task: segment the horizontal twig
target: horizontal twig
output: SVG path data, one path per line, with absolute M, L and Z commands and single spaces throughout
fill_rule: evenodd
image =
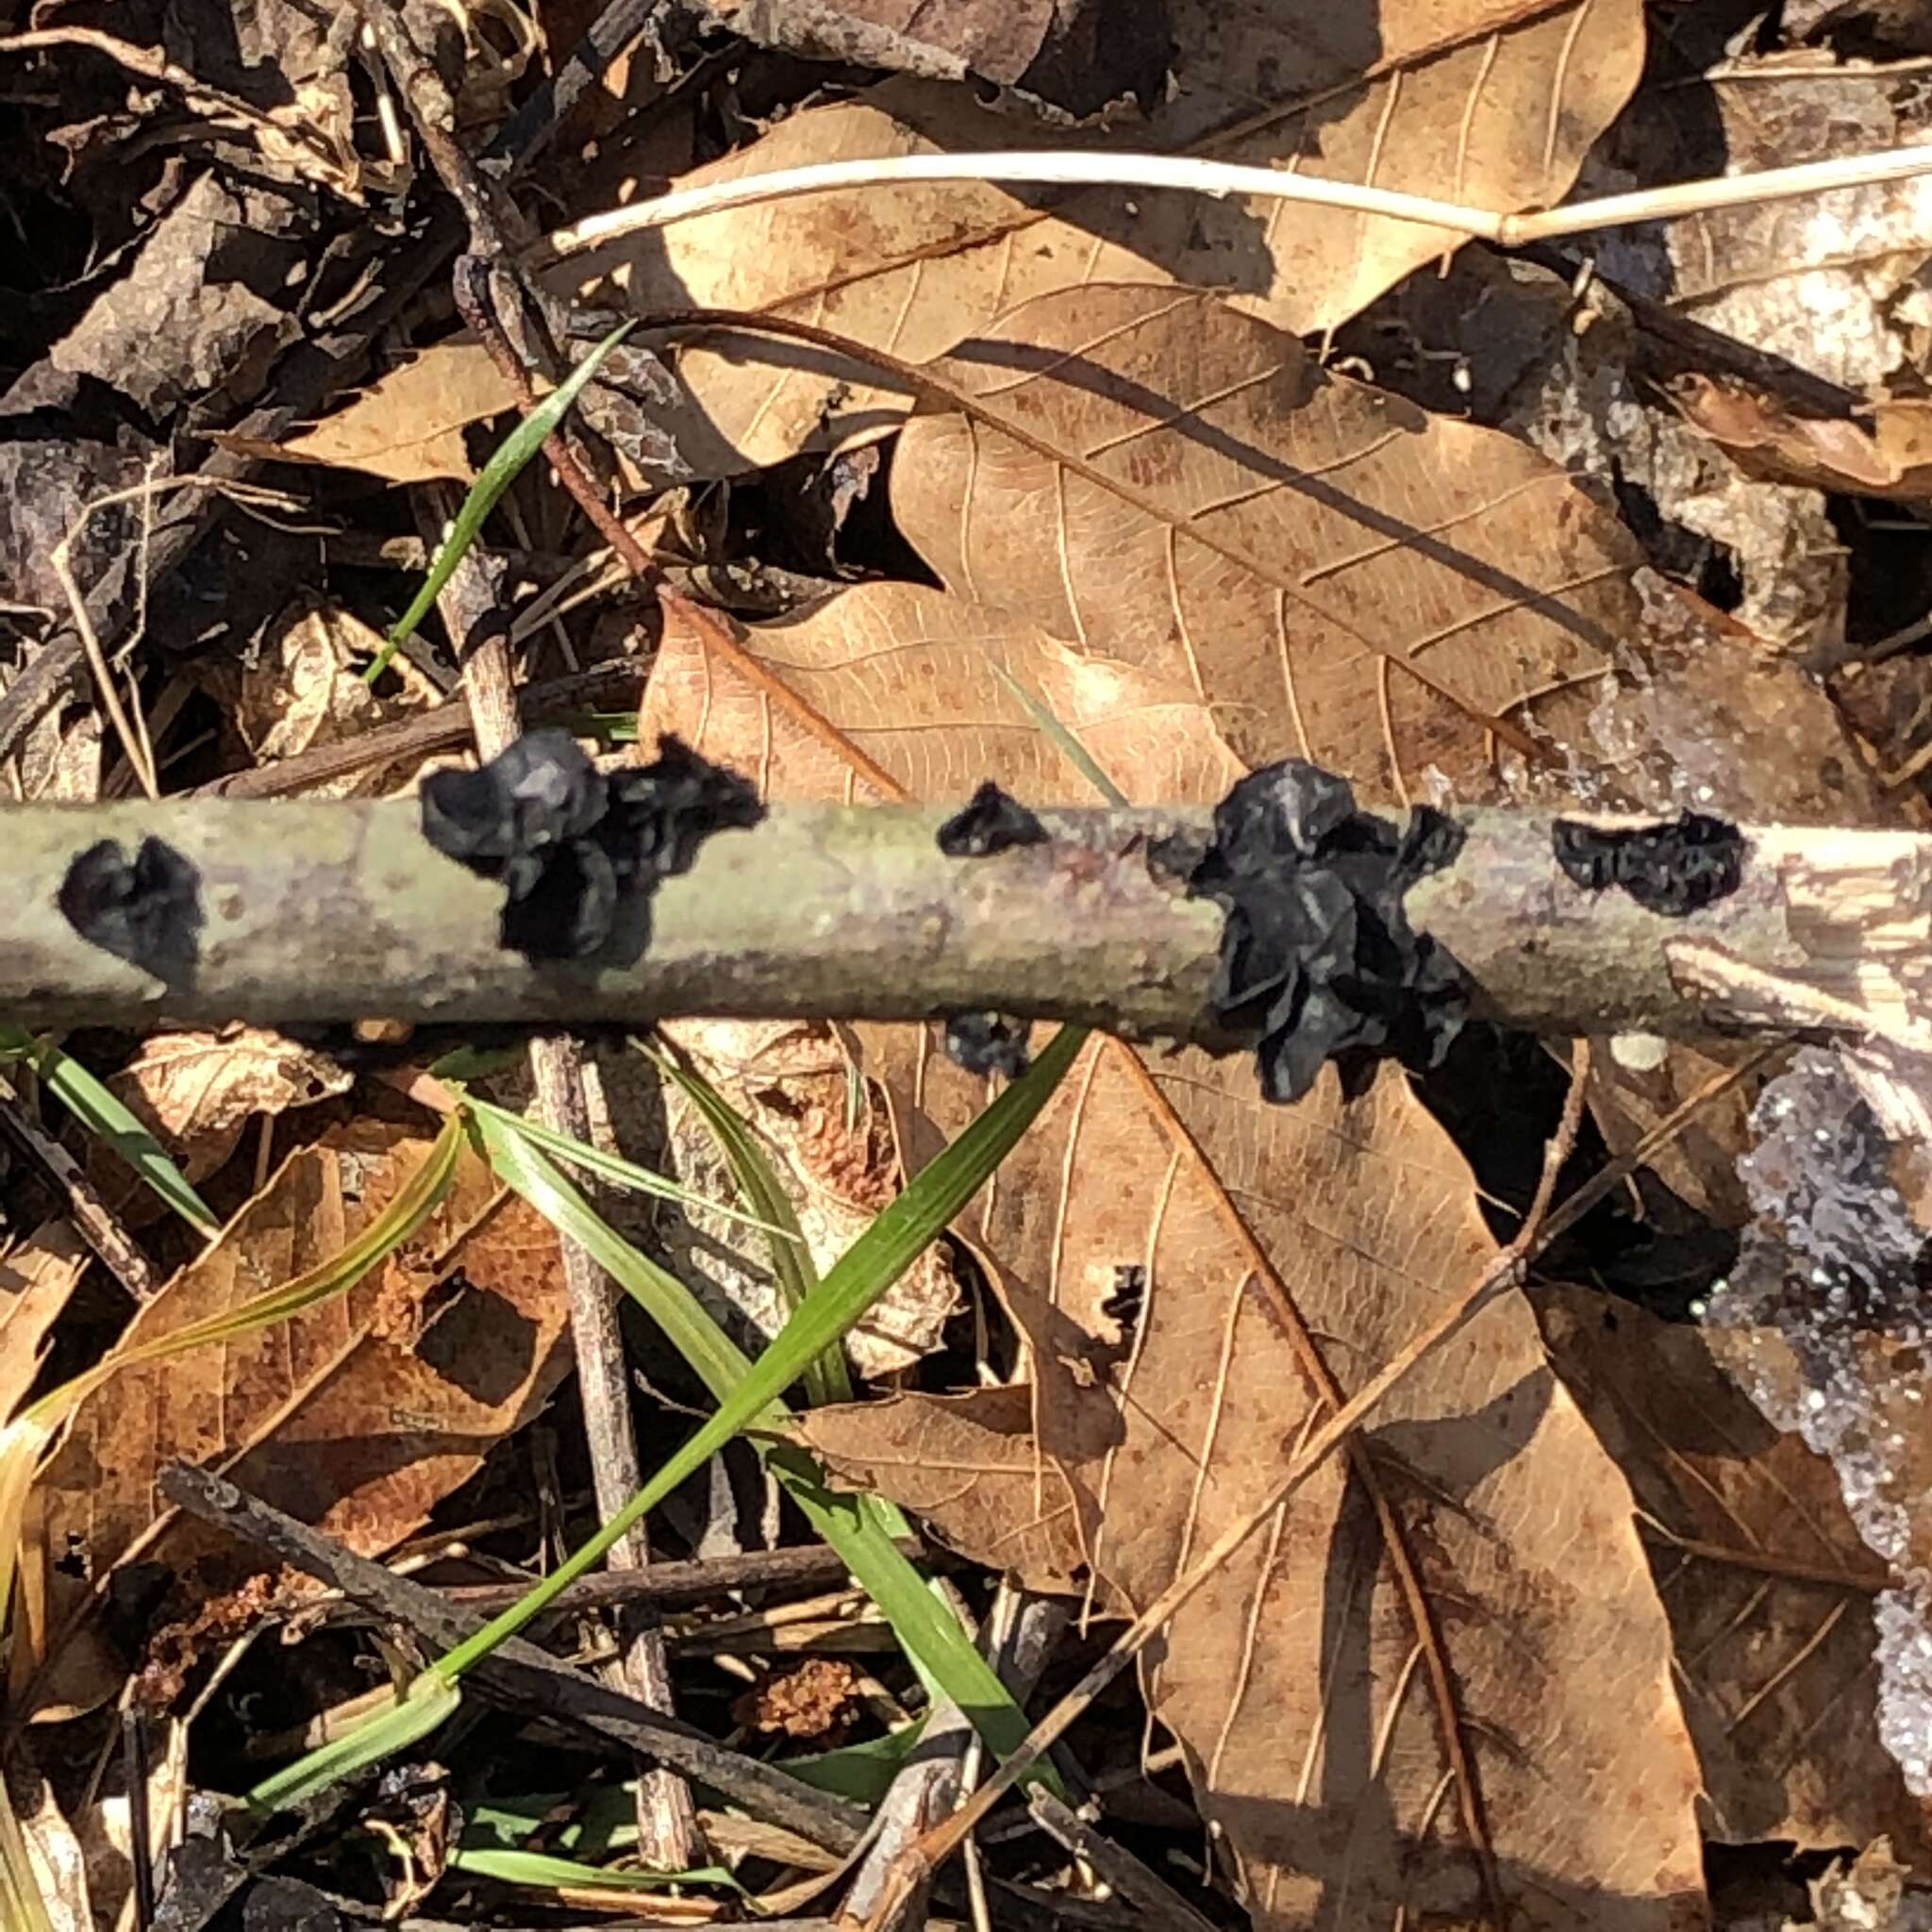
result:
M 754 1812 L 841 1856 L 854 1848 L 863 1831 L 863 1818 L 845 1803 L 803 1784 L 774 1767 L 729 1750 L 702 1733 L 564 1667 L 524 1640 L 511 1638 L 477 1664 L 473 1681 L 496 1702 L 671 1764 Z M 351 1552 L 208 1471 L 176 1463 L 162 1471 L 158 1484 L 169 1501 L 333 1586 L 376 1613 L 406 1625 L 433 1649 L 447 1650 L 481 1627 L 482 1618 L 451 1605 L 442 1595 Z
M 935 840 L 945 812 L 924 808 L 779 808 L 754 829 L 716 832 L 591 960 L 535 963 L 500 943 L 503 889 L 441 854 L 422 835 L 417 803 L 191 800 L 9 810 L 0 905 L 0 1014 L 25 1024 L 325 1023 L 380 1016 L 421 1022 L 635 1023 L 679 1015 L 910 1020 L 986 1009 L 1222 1046 L 1241 1043 L 1215 1016 L 1214 985 L 1224 921 L 1217 905 L 1190 895 L 1174 855 L 1206 847 L 1213 822 L 1206 809 L 1042 811 L 1045 840 L 984 858 L 948 858 Z M 1932 920 L 1932 837 L 1836 828 L 1743 827 L 1735 889 L 1688 917 L 1654 912 L 1618 883 L 1592 891 L 1557 861 L 1554 818 L 1539 811 L 1476 810 L 1458 816 L 1464 842 L 1453 861 L 1408 890 L 1408 920 L 1449 950 L 1473 980 L 1478 1008 L 1507 1024 L 1560 1034 L 1642 1030 L 1688 1038 L 1792 1024 L 1793 998 L 1807 991 L 1825 1030 L 1872 1033 L 1913 1051 L 1932 1050 L 1925 981 Z M 109 841 L 129 859 L 154 838 L 189 867 L 200 923 L 188 958 L 163 979 L 82 936 L 61 909 L 62 886 L 79 855 Z M 1767 1006 L 1767 983 L 1789 995 Z
M 1921 145 L 1836 157 L 1783 168 L 1702 179 L 1526 212 L 1497 211 L 1286 169 L 1156 153 L 1073 150 L 923 153 L 814 163 L 689 186 L 645 201 L 595 214 L 552 232 L 532 259 L 553 260 L 648 229 L 723 211 L 810 194 L 889 184 L 963 182 L 1177 191 L 1215 198 L 1235 194 L 1313 205 L 1477 237 L 1507 246 L 1631 224 L 1904 178 L 1932 171 L 1932 147 Z

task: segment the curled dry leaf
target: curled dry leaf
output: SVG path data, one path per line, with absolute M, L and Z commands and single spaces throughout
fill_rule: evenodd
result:
M 1932 404 L 1920 399 L 1880 400 L 1856 418 L 1831 419 L 1800 416 L 1774 397 L 1738 385 L 1693 375 L 1681 378 L 1668 389 L 1669 397 L 1689 424 L 1722 447 L 1750 476 L 1837 493 L 1860 494 L 1905 502 L 1922 502 L 1932 496 Z
M 1205 1811 L 1225 1834 L 1263 1926 L 1307 1925 L 1341 1909 L 1365 1924 L 1409 1910 L 1468 1921 L 1515 1908 L 1524 1925 L 1690 1926 L 1702 1911 L 1693 1757 L 1670 1681 L 1668 1635 L 1631 1522 L 1628 1491 L 1546 1365 L 1527 1309 L 1506 1300 L 1412 1379 L 1363 1451 L 1330 1466 L 1195 1601 L 1146 1661 L 1149 1702 L 1184 1744 Z M 1144 1061 L 1118 1042 L 1096 1041 L 962 1225 L 1029 1341 L 1040 1454 L 1073 1488 L 1084 1560 L 1130 1605 L 1146 1603 L 1246 1507 L 1316 1412 L 1405 1341 L 1491 1254 L 1467 1168 L 1397 1080 L 1347 1107 L 1328 1082 L 1297 1109 L 1265 1109 L 1247 1066 L 1188 1054 Z M 1213 798 L 1240 765 L 1178 650 L 1162 665 L 1119 660 L 932 591 L 869 585 L 791 625 L 746 636 L 674 608 L 645 706 L 644 725 L 677 729 L 791 799 L 964 798 L 983 775 L 1032 798 L 1091 797 L 1088 779 L 1022 692 L 1082 700 L 1058 724 L 1139 796 Z M 917 1035 L 870 1037 L 867 1062 L 892 1099 L 911 1169 L 974 1112 L 985 1093 Z M 1150 1270 L 1146 1313 L 1124 1358 L 1111 1300 L 1123 1263 Z
M 239 1026 L 221 1033 L 192 1031 L 154 1033 L 145 1038 L 127 1065 L 108 1081 L 112 1090 L 156 1136 L 192 1183 L 216 1171 L 232 1154 L 247 1123 L 257 1115 L 274 1116 L 347 1091 L 354 1076 L 325 1054 L 275 1032 Z M 109 1205 L 136 1226 L 156 1218 L 163 1209 L 131 1172 L 125 1159 L 98 1139 L 89 1139 L 86 1170 Z
M 1932 228 L 1932 179 L 1914 176 L 1795 199 L 1710 211 L 1670 224 L 1661 233 L 1670 259 L 1671 288 L 1654 290 L 1712 327 L 1853 390 L 1874 389 L 1910 359 L 1927 318 L 1918 282 Z M 1932 109 L 1916 76 L 1840 62 L 1806 48 L 1742 60 L 1712 85 L 1725 165 L 1737 173 L 1777 167 L 1922 142 L 1932 127 Z M 1633 127 L 1634 144 L 1643 140 L 1641 122 Z
M 267 764 L 358 736 L 376 725 L 415 714 L 440 699 L 436 689 L 403 657 L 392 661 L 401 689 L 394 696 L 376 694 L 364 680 L 360 671 L 382 647 L 383 638 L 351 612 L 331 605 L 303 604 L 281 616 L 252 666 L 218 662 L 200 673 L 258 763 Z M 375 763 L 306 791 L 310 797 L 387 796 L 414 777 L 424 760 L 414 756 L 405 760 Z
M 123 1682 L 119 1669 L 102 1676 L 92 1645 L 75 1641 L 117 1566 L 140 1559 L 168 1564 L 196 1600 L 260 1568 L 258 1554 L 158 1506 L 155 1475 L 173 1459 L 216 1464 L 248 1489 L 367 1555 L 401 1541 L 547 1397 L 567 1366 L 568 1312 L 555 1232 L 465 1151 L 449 1194 L 411 1241 L 351 1290 L 277 1326 L 119 1374 L 85 1402 L 36 1490 L 22 1564 L 23 1657 L 44 1669 L 35 1707 L 43 1718 L 94 1706 Z M 131 1334 L 149 1340 L 217 1314 L 334 1257 L 422 1162 L 429 1143 L 382 1121 L 362 1120 L 291 1157 L 210 1247 L 139 1313 Z
M 1673 1628 L 1687 1715 L 1696 1740 L 1714 1837 L 1734 1842 L 1787 1839 L 1808 1850 L 1867 1841 L 1883 1832 L 1915 1863 L 1928 1854 L 1924 1816 L 1877 1735 L 1872 1598 L 1889 1580 L 1846 1511 L 1836 1470 L 1798 1437 L 1774 1429 L 1740 1388 L 1725 1361 L 1790 1348 L 1774 1331 L 1743 1337 L 1659 1320 L 1636 1306 L 1577 1289 L 1540 1297 L 1541 1323 L 1557 1369 L 1630 1481 L 1648 1524 L 1650 1561 Z
M 61 1219 L 46 1222 L 0 1259 L 0 1424 L 8 1419 L 26 1394 L 38 1373 L 44 1341 L 90 1261 L 91 1254 L 71 1224 Z
M 822 1277 L 898 1191 L 898 1165 L 889 1126 L 855 1071 L 848 1050 L 832 1027 L 782 1023 L 688 1022 L 663 1029 L 728 1104 L 752 1125 L 789 1194 L 814 1263 Z M 941 1243 L 924 1251 L 845 1338 L 847 1352 L 858 1373 L 869 1377 L 902 1372 L 937 1347 L 959 1290 L 953 1263 Z M 692 1209 L 707 1236 L 707 1257 L 693 1259 L 699 1291 L 715 1284 L 763 1336 L 775 1335 L 791 1310 L 776 1296 L 765 1235 L 740 1223 Z M 737 1187 L 708 1128 L 675 1084 L 665 1089 L 673 1158 L 679 1172 L 708 1198 L 732 1199 Z M 745 1257 L 750 1267 L 725 1272 L 713 1265 L 719 1249 Z

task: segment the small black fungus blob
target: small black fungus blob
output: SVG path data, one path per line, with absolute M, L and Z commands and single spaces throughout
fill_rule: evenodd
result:
M 1099 1305 L 1100 1313 L 1118 1324 L 1124 1335 L 1131 1335 L 1138 1325 L 1144 1306 L 1148 1284 L 1148 1271 L 1145 1264 L 1123 1264 L 1114 1266 L 1114 1287 Z
M 1156 847 L 1156 861 L 1187 862 L 1190 895 L 1209 898 L 1226 912 L 1212 998 L 1217 1018 L 1228 1030 L 1256 1038 L 1261 1087 L 1270 1102 L 1291 1102 L 1310 1091 L 1324 1061 L 1335 1060 L 1346 1095 L 1365 1091 L 1379 1059 L 1394 1058 L 1416 1072 L 1440 1064 L 1468 1010 L 1468 985 L 1453 958 L 1430 937 L 1414 933 L 1403 910 L 1402 896 L 1420 877 L 1453 862 L 1464 841 L 1460 827 L 1438 811 L 1418 807 L 1405 828 L 1357 809 L 1347 781 L 1301 760 L 1287 760 L 1242 778 L 1215 809 L 1215 839 L 1204 855 Z
M 997 1073 L 1010 1079 L 1018 1078 L 1029 1065 L 1027 1046 L 1029 1028 L 1025 1021 L 994 1012 L 968 1012 L 947 1016 L 943 1044 L 948 1057 L 968 1073 L 984 1075 Z
M 942 824 L 937 835 L 939 849 L 949 858 L 975 858 L 991 856 L 1016 846 L 1044 842 L 1049 835 L 1038 817 L 989 779 L 982 783 L 968 805 Z
M 77 855 L 70 864 L 58 893 L 58 909 L 82 939 L 171 983 L 188 978 L 195 967 L 204 918 L 199 898 L 200 875 L 189 858 L 156 836 L 144 837 L 131 863 L 117 841 L 105 839 Z
M 501 943 L 533 960 L 580 959 L 604 948 L 628 914 L 635 921 L 639 952 L 648 938 L 648 898 L 662 879 L 687 871 L 711 831 L 758 824 L 764 812 L 749 784 L 666 735 L 651 765 L 607 774 L 599 772 L 566 731 L 550 729 L 525 734 L 475 773 L 437 773 L 425 781 L 420 797 L 424 835 L 436 849 L 506 887 Z
M 1744 840 L 1736 826 L 1715 816 L 1686 811 L 1675 820 L 1632 829 L 1608 830 L 1574 821 L 1557 820 L 1553 828 L 1554 854 L 1560 868 L 1574 883 L 1591 892 L 1621 886 L 1641 908 L 1663 916 L 1681 917 L 1700 910 L 1736 891 L 1742 876 Z

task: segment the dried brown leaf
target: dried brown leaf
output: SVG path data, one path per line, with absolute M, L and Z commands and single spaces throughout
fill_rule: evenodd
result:
M 31 1386 L 39 1370 L 43 1342 L 92 1257 L 70 1222 L 55 1220 L 43 1224 L 0 1261 L 0 1423 L 11 1415 Z
M 1048 1591 L 1077 1592 L 1086 1581 L 1087 1554 L 1077 1521 L 1074 1493 L 1059 1468 L 1042 1453 L 1034 1434 L 1032 1391 L 1024 1386 L 998 1386 L 945 1397 L 906 1391 L 876 1402 L 815 1407 L 800 1417 L 799 1433 L 841 1488 L 881 1492 L 916 1513 L 946 1541 L 988 1566 L 1017 1574 L 1028 1588 Z
M 1424 412 L 1380 391 L 1321 372 L 1291 339 L 1202 294 L 1119 285 L 1032 302 L 930 367 L 948 390 L 972 399 L 974 412 L 919 417 L 906 427 L 893 474 L 892 507 L 911 541 L 952 588 L 1079 644 L 1090 658 L 1158 666 L 1205 698 L 1231 746 L 1250 764 L 1291 751 L 1341 770 L 1375 797 L 1424 797 L 1444 778 L 1459 788 L 1493 784 L 1488 717 L 1532 715 L 1536 700 L 1607 673 L 1632 613 L 1636 544 L 1571 478 L 1510 438 Z
M 138 1558 L 169 1564 L 196 1597 L 222 1589 L 259 1567 L 258 1556 L 157 1504 L 156 1474 L 175 1458 L 217 1465 L 248 1489 L 366 1555 L 382 1551 L 414 1531 L 439 1499 L 470 1476 L 493 1444 L 537 1409 L 566 1368 L 568 1314 L 555 1232 L 465 1152 L 450 1192 L 416 1238 L 352 1290 L 288 1322 L 230 1343 L 123 1371 L 85 1402 L 38 1488 L 22 1567 L 25 1642 L 56 1665 L 37 1705 L 42 1716 L 92 1703 L 120 1682 L 96 1676 L 87 1646 L 74 1644 L 75 1680 L 62 1680 L 65 1648 L 117 1566 Z M 211 1246 L 139 1313 L 131 1333 L 147 1341 L 220 1312 L 336 1256 L 424 1159 L 428 1142 L 379 1121 L 363 1120 L 292 1156 Z
M 1724 448 L 1746 474 L 1760 479 L 1838 493 L 1868 495 L 1900 502 L 1918 502 L 1932 497 L 1932 403 L 1917 399 L 1881 400 L 1857 418 L 1836 420 L 1798 416 L 1774 397 L 1738 385 L 1694 375 L 1682 378 L 1669 389 L 1670 398 L 1688 423 Z
M 475 480 L 476 470 L 467 453 L 463 432 L 467 425 L 516 408 L 516 396 L 477 342 L 459 340 L 427 348 L 392 366 L 316 425 L 282 442 L 258 448 L 235 437 L 224 440 L 242 453 L 269 455 L 273 459 L 355 469 L 396 484 L 447 477 L 466 484 Z
M 247 1123 L 258 1115 L 273 1116 L 348 1091 L 354 1076 L 326 1055 L 277 1032 L 237 1026 L 219 1033 L 203 1031 L 159 1032 L 145 1037 L 129 1063 L 108 1081 L 110 1088 L 168 1149 L 191 1182 L 215 1173 L 232 1154 Z M 86 1171 L 109 1205 L 136 1225 L 162 1212 L 160 1204 L 144 1190 L 124 1158 L 96 1138 L 87 1145 Z
M 1723 1331 L 1662 1322 L 1636 1306 L 1579 1289 L 1541 1298 L 1542 1328 L 1557 1369 L 1628 1479 L 1656 1535 L 1649 1540 L 1651 1564 L 1672 1622 L 1687 1712 L 1697 1742 L 1715 1836 L 1727 1840 L 1790 1840 L 1807 1849 L 1863 1842 L 1886 1832 L 1916 1861 L 1927 1855 L 1924 1819 L 1876 1731 L 1872 1596 L 1888 1579 L 1846 1512 L 1836 1471 L 1796 1435 L 1775 1431 L 1738 1386 L 1725 1363 L 1742 1347 L 1789 1353 L 1775 1333 L 1754 1334 L 1747 1344 Z
M 1800 198 L 1710 211 L 1671 225 L 1664 234 L 1672 276 L 1671 298 L 1699 321 L 1850 389 L 1874 388 L 1910 358 L 1915 332 L 1923 347 L 1924 316 L 1914 284 L 1927 257 L 1932 183 L 1914 177 Z M 1926 137 L 1929 107 L 1916 77 L 1848 62 L 1834 70 L 1829 55 L 1807 48 L 1742 58 L 1712 87 L 1722 149 L 1728 169 L 1746 172 L 1909 144 Z M 1629 133 L 1641 152 L 1641 121 Z
M 560 293 L 610 282 L 640 313 L 698 305 L 763 309 L 817 322 L 865 344 L 917 361 L 1035 296 L 1117 280 L 1216 289 L 1233 305 L 1297 333 L 1334 327 L 1413 269 L 1460 245 L 1460 235 L 1299 204 L 1110 191 L 1010 192 L 983 184 L 899 184 L 699 217 L 562 263 L 553 275 Z M 1586 150 L 1630 95 L 1642 61 L 1641 8 L 1632 0 L 1566 0 L 1543 8 L 1497 0 L 1338 11 L 1310 1 L 1240 10 L 1192 0 L 1175 9 L 1177 87 L 1135 136 L 1134 145 L 1252 162 L 1510 209 L 1561 200 Z M 809 444 L 848 440 L 897 420 L 906 403 L 861 364 L 762 344 L 754 357 L 697 347 L 681 358 L 682 373 L 741 466 L 766 466 Z M 899 80 L 848 102 L 792 115 L 748 147 L 683 178 L 692 184 L 815 162 L 912 153 L 1037 146 L 1053 137 L 975 106 L 961 91 Z M 691 446 L 687 459 L 714 466 L 719 453 Z
M 402 687 L 394 696 L 376 694 L 364 680 L 361 670 L 382 646 L 382 638 L 353 614 L 332 604 L 305 602 L 282 614 L 251 664 L 218 662 L 201 670 L 201 680 L 221 704 L 258 763 L 268 764 L 358 736 L 376 725 L 412 715 L 441 699 L 434 686 L 401 657 L 393 664 Z M 415 775 L 423 760 L 414 757 L 401 761 L 377 762 L 305 791 L 312 797 L 388 796 Z
M 232 184 L 213 170 L 200 175 L 161 221 L 147 231 L 130 273 L 108 283 L 72 330 L 48 351 L 47 367 L 68 377 L 91 376 L 122 391 L 155 419 L 242 377 L 249 367 L 274 345 L 284 322 L 281 310 L 258 291 L 274 288 L 300 258 L 297 244 L 286 237 L 301 221 L 292 197 L 258 184 Z
M 1670 1680 L 1668 1634 L 1631 1521 L 1628 1491 L 1547 1366 L 1527 1308 L 1501 1301 L 1407 1384 L 1361 1451 L 1330 1466 L 1198 1595 L 1146 1660 L 1149 1702 L 1184 1744 L 1205 1811 L 1226 1835 L 1262 1926 L 1391 1923 L 1405 1912 L 1465 1923 L 1513 1908 L 1524 1925 L 1691 1926 L 1703 1918 L 1694 1760 Z M 1414 1333 L 1492 1253 L 1462 1160 L 1397 1079 L 1350 1107 L 1328 1082 L 1295 1109 L 1265 1109 L 1247 1066 L 1187 1053 L 1145 1062 L 1117 1042 L 1095 1041 L 963 1226 L 1029 1340 L 1041 1451 L 1074 1491 L 1086 1561 L 1130 1604 L 1146 1604 L 1252 1502 L 1316 1414 Z M 674 612 L 646 701 L 645 724 L 675 728 L 788 798 L 961 797 L 986 774 L 1030 797 L 1077 796 L 1074 766 L 986 658 L 1034 692 L 1084 691 L 1105 761 L 1141 797 L 1212 798 L 1224 787 L 1231 755 L 1183 658 L 1164 676 L 968 606 L 892 587 L 867 587 L 796 623 L 748 637 Z M 976 1108 L 984 1093 L 918 1036 L 874 1040 L 867 1062 L 895 1102 L 911 1169 Z M 1146 1314 L 1124 1359 L 1110 1301 L 1122 1263 L 1150 1270 Z

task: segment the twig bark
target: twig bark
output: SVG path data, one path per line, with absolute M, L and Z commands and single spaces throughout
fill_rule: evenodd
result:
M 592 1735 L 603 1744 L 647 1753 L 766 1819 L 842 1857 L 858 1845 L 866 1823 L 860 1812 L 761 1762 L 726 1749 L 698 1731 L 558 1664 L 525 1640 L 510 1639 L 476 1667 L 466 1680 L 509 1708 Z M 177 1464 L 161 1473 L 158 1485 L 169 1501 L 337 1588 L 376 1614 L 405 1625 L 436 1650 L 448 1650 L 483 1627 L 483 1617 L 455 1606 L 438 1592 L 359 1557 L 209 1472 Z
M 646 909 L 649 927 L 582 963 L 533 963 L 499 943 L 502 891 L 430 847 L 412 801 L 169 801 L 10 809 L 0 907 L 0 1009 L 20 1024 L 320 1023 L 386 1015 L 421 1022 L 622 1023 L 681 1015 L 914 1019 L 989 1009 L 1227 1047 L 1210 1002 L 1223 916 L 1151 857 L 1164 836 L 1205 844 L 1211 825 L 1206 810 L 1043 810 L 1048 841 L 985 858 L 948 858 L 935 841 L 944 808 L 791 807 L 706 841 L 691 872 L 660 886 Z M 1554 858 L 1551 814 L 1480 809 L 1458 817 L 1466 841 L 1454 863 L 1410 889 L 1407 914 L 1461 961 L 1488 1015 L 1527 1029 L 1569 1035 L 1642 1030 L 1687 1038 L 1724 1036 L 1768 1023 L 1700 990 L 1714 950 L 1762 975 L 1819 991 L 1838 1031 L 1866 1030 L 1911 1052 L 1932 1048 L 1932 835 L 1746 825 L 1740 885 L 1707 909 L 1676 919 L 1647 910 L 1619 887 L 1592 892 L 1572 882 Z M 196 873 L 203 926 L 194 968 L 170 984 L 83 938 L 59 912 L 58 892 L 74 860 L 103 840 L 131 855 L 150 836 L 171 846 Z
M 42 1166 L 52 1182 L 64 1194 L 67 1216 L 88 1245 L 138 1304 L 151 1300 L 155 1287 L 152 1268 L 145 1254 L 68 1150 L 35 1117 L 11 1081 L 0 1074 L 0 1129 Z
M 616 1312 L 617 1286 L 581 1244 L 565 1234 L 559 1246 L 571 1308 L 575 1360 L 597 1507 L 608 1519 L 643 1485 L 630 1413 L 628 1372 Z M 486 758 L 497 756 L 521 730 L 505 613 L 479 546 L 473 546 L 458 562 L 440 601 L 452 640 L 458 641 L 477 746 Z M 636 1787 L 641 1857 L 656 1870 L 683 1870 L 698 1862 L 695 1813 L 689 1789 L 675 1772 L 645 1770 Z M 589 1123 L 581 1049 L 567 1034 L 545 1034 L 531 1040 L 529 1054 L 541 1120 L 555 1131 L 587 1139 Z M 663 1638 L 654 1620 L 634 1606 L 617 1617 L 620 1650 L 613 1676 L 633 1697 L 658 1710 L 674 1707 Z M 641 1521 L 609 1553 L 611 1568 L 642 1569 L 651 1562 L 647 1532 Z M 433 525 L 445 525 L 458 508 L 453 491 L 433 485 L 425 499 Z

